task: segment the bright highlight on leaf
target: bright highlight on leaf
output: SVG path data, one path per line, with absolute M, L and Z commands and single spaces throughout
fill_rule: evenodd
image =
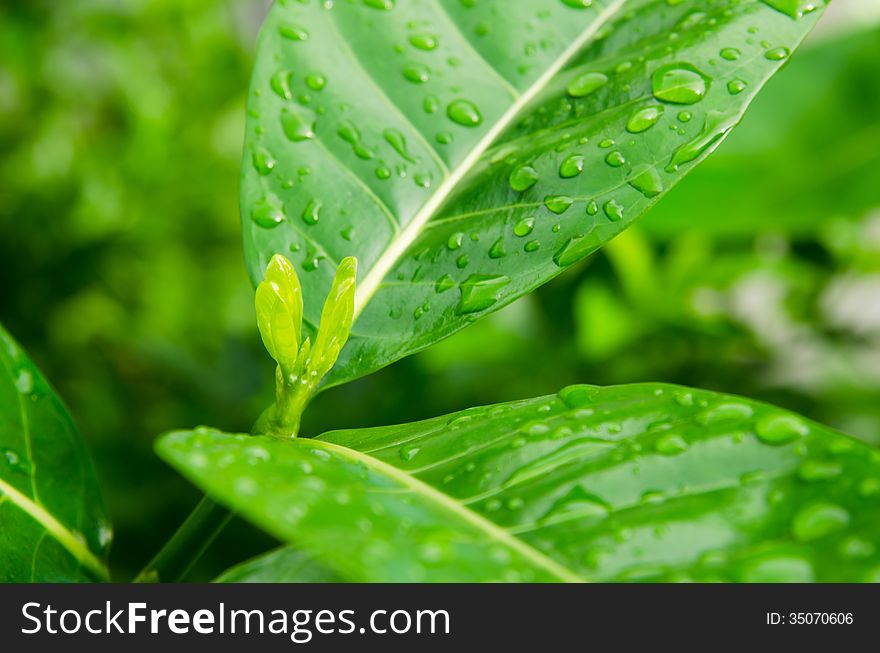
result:
M 255 432 L 294 437 L 298 432 L 300 418 L 306 404 L 320 382 L 333 366 L 349 336 L 353 317 L 357 269 L 357 260 L 353 257 L 344 258 L 339 266 L 324 306 L 314 346 L 309 336 L 302 340 L 303 296 L 300 281 L 292 265 L 284 256 L 275 254 L 269 263 L 264 280 L 258 286 L 255 295 L 255 308 L 258 326 L 264 345 L 270 355 L 278 364 L 276 375 L 276 402 L 262 416 L 255 427 Z

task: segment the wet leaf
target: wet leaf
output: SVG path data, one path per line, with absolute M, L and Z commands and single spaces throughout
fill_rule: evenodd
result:
M 437 341 L 532 290 L 592 252 L 627 227 L 723 140 L 762 85 L 788 58 L 822 12 L 755 0 L 595 0 L 589 7 L 555 0 L 444 2 L 417 2 L 277 3 L 264 24 L 252 83 L 242 182 L 243 230 L 250 274 L 257 282 L 273 253 L 292 255 L 304 283 L 306 325 L 313 332 L 337 262 L 352 254 L 361 264 L 352 335 L 328 381 L 333 384 L 356 378 Z
M 349 580 L 491 580 L 505 577 L 484 547 L 495 538 L 514 561 L 502 567 L 524 580 L 542 577 L 538 568 L 523 568 L 508 537 L 584 580 L 750 581 L 868 581 L 880 573 L 880 456 L 868 446 L 786 411 L 738 397 L 660 384 L 609 387 L 572 386 L 555 395 L 472 409 L 412 424 L 326 433 L 317 440 L 277 441 L 225 435 L 212 431 L 173 434 L 160 443 L 160 453 L 204 490 L 275 535 L 293 544 Z M 262 579 L 274 563 L 259 566 Z
M 6 331 L 0 326 L 0 582 L 59 582 L 92 581 L 108 578 L 105 559 L 111 536 L 110 526 L 104 510 L 92 464 L 67 411 L 39 371 Z

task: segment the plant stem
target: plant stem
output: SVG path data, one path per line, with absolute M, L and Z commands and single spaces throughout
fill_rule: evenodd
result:
M 233 516 L 231 512 L 204 496 L 191 514 L 144 569 L 133 580 L 140 583 L 161 582 L 179 582 L 201 556 Z

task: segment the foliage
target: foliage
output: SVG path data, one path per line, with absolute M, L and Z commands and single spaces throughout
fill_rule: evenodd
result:
M 813 40 L 759 96 L 729 140 L 677 188 L 678 173 L 665 173 L 673 144 L 697 138 L 715 101 L 740 114 L 777 62 L 748 60 L 749 86 L 733 96 L 718 75 L 686 124 L 669 105 L 650 130 L 629 135 L 627 97 L 638 98 L 648 61 L 617 70 L 630 44 L 624 29 L 601 31 L 572 66 L 602 65 L 609 82 L 591 94 L 569 98 L 564 69 L 530 108 L 539 123 L 514 125 L 498 142 L 526 133 L 527 150 L 476 164 L 434 213 L 448 215 L 462 205 L 485 211 L 520 195 L 535 205 L 469 224 L 462 241 L 438 238 L 427 261 L 405 257 L 365 303 L 331 383 L 350 379 L 416 350 L 487 314 L 468 329 L 367 378 L 321 393 L 305 413 L 301 433 L 308 435 L 343 427 L 357 430 L 325 438 L 386 471 L 415 471 L 415 483 L 455 497 L 467 471 L 449 487 L 410 466 L 434 451 L 435 437 L 409 462 L 394 448 L 377 452 L 358 438 L 392 439 L 421 423 L 370 431 L 362 427 L 403 422 L 549 392 L 583 379 L 605 385 L 661 379 L 769 400 L 874 443 L 880 443 L 877 365 L 877 236 L 877 32 L 867 30 Z M 116 577 L 129 579 L 183 518 L 185 486 L 149 455 L 154 433 L 198 423 L 222 424 L 229 432 L 247 432 L 273 392 L 253 320 L 233 212 L 251 38 L 263 15 L 260 6 L 210 0 L 187 3 L 125 1 L 121 3 L 14 3 L 0 8 L 0 213 L 1 319 L 17 334 L 69 402 L 95 457 L 118 536 L 111 561 Z M 627 468 L 683 465 L 685 477 L 704 446 L 716 453 L 732 441 L 756 467 L 740 478 L 731 467 L 708 465 L 729 487 L 730 506 L 702 485 L 692 504 L 671 487 L 656 502 L 636 474 L 631 489 L 648 491 L 645 504 L 574 502 L 572 520 L 591 547 L 596 567 L 577 567 L 578 576 L 601 579 L 871 580 L 878 564 L 862 519 L 872 508 L 872 452 L 812 422 L 804 440 L 772 448 L 758 442 L 756 418 L 688 431 L 685 451 L 665 458 L 652 448 L 660 435 L 649 429 L 606 444 Z M 320 106 L 363 78 L 335 62 L 340 39 L 326 36 L 323 16 L 306 41 L 282 41 L 267 27 L 258 56 L 251 95 L 242 198 L 248 266 L 255 282 L 273 253 L 290 256 L 303 280 L 305 334 L 311 338 L 338 259 L 356 253 L 363 283 L 380 252 L 363 229 L 373 210 L 350 190 L 348 174 L 325 175 L 327 162 L 309 149 L 316 139 L 358 173 L 405 224 L 452 174 L 435 174 L 428 189 L 413 174 L 426 160 L 391 162 L 402 156 L 384 134 L 389 116 L 374 112 L 375 88 L 361 88 L 351 107 Z M 404 115 L 427 129 L 428 144 L 456 171 L 475 140 L 492 129 L 510 96 L 464 85 L 480 112 L 480 124 L 469 128 L 446 119 L 457 56 L 444 50 L 458 38 L 445 22 L 409 30 L 396 22 L 402 2 L 388 11 L 355 3 L 352 15 L 402 29 L 381 31 L 388 77 L 381 82 Z M 323 556 L 251 506 L 244 514 L 279 539 L 297 543 L 230 569 L 220 580 L 335 580 L 367 577 L 354 563 Z M 469 15 L 463 32 L 483 60 L 548 63 L 559 45 L 550 38 L 498 38 L 522 28 L 519 6 L 499 17 L 483 2 L 470 14 L 461 3 L 419 3 L 429 14 L 442 4 L 456 20 Z M 732 24 L 710 14 L 719 3 L 644 3 L 621 20 L 666 35 L 661 13 L 682 40 L 675 44 L 701 72 L 723 70 L 727 59 L 701 60 Z M 578 256 L 587 255 L 656 201 L 629 184 L 612 192 L 625 216 L 603 228 L 600 171 L 634 182 L 639 165 L 654 165 L 667 196 L 637 225 L 532 294 L 523 294 L 562 270 L 552 259 L 583 224 Z M 629 140 L 593 150 L 606 134 L 585 134 L 590 141 L 530 137 L 537 126 L 605 103 L 607 123 L 582 119 L 584 128 L 624 134 L 637 144 L 656 138 L 658 162 L 625 150 Z M 202 579 L 277 542 L 236 520 L 189 578 Z M 215 431 L 163 440 L 160 451 L 219 500 L 236 503 L 235 486 L 218 488 L 189 468 L 202 443 L 206 452 L 239 446 Z M 315 109 L 314 139 L 262 141 L 256 130 L 284 105 L 289 112 Z M 800 33 L 819 13 L 789 19 L 803 3 L 743 2 L 735 10 Z M 292 189 L 271 186 L 284 217 L 276 227 L 260 230 L 251 214 L 264 184 L 281 184 L 284 170 L 294 171 Z M 518 280 L 486 289 L 491 306 L 456 316 L 471 274 Z M 290 98 L 278 96 L 266 50 L 278 46 L 295 62 Z M 534 187 L 515 192 L 510 177 L 527 154 L 540 178 Z M 533 235 L 507 237 L 491 257 L 496 228 L 515 226 L 534 213 Z M 796 537 L 811 509 L 831 530 L 815 539 Z M 442 293 L 411 282 L 418 269 L 457 284 Z M 518 94 L 541 70 L 503 69 Z M 520 448 L 523 464 L 555 447 L 536 438 Z M 416 579 L 424 558 L 393 569 L 386 578 Z M 430 66 L 428 79 L 402 77 L 404 59 Z M 568 155 L 585 156 L 581 175 L 558 177 Z M 558 217 L 543 199 L 560 195 L 574 200 Z M 540 542 L 527 545 L 565 566 L 572 561 Z M 592 483 L 602 478 L 586 457 L 577 472 Z M 742 404 L 761 415 L 765 405 L 706 394 L 707 399 Z M 442 99 L 438 113 L 424 113 L 424 94 Z M 520 432 L 509 426 L 492 431 L 512 445 Z M 358 52 L 354 26 L 343 18 L 342 33 Z M 441 144 L 432 130 L 445 122 L 453 140 Z M 401 130 L 410 157 L 420 141 L 412 132 Z M 485 84 L 486 67 L 469 67 L 478 72 L 461 82 Z M 392 175 L 386 180 L 371 176 L 381 157 Z M 620 150 L 624 166 L 607 166 L 603 157 Z M 528 24 L 553 21 L 562 4 Z M 299 5 L 275 8 L 268 25 Z M 278 451 L 295 459 L 305 441 Z M 632 550 L 650 540 L 652 552 L 640 558 Z M 345 464 L 321 474 L 337 482 Z M 318 223 L 303 221 L 311 199 Z M 310 241 L 284 237 L 297 227 Z M 709 539 L 689 537 L 689 522 Z M 666 120 L 686 133 L 659 130 Z M 693 520 L 670 518 L 673 508 Z M 506 43 L 526 48 L 505 54 Z M 105 553 L 92 534 L 92 551 Z

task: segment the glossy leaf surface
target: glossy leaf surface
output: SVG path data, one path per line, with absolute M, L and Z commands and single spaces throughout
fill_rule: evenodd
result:
M 329 383 L 353 379 L 427 346 L 544 283 L 618 234 L 723 140 L 764 82 L 783 64 L 822 12 L 793 11 L 758 0 L 597 0 L 590 6 L 559 0 L 488 1 L 476 3 L 441 0 L 318 3 L 289 1 L 276 4 L 263 28 L 251 92 L 242 187 L 243 228 L 249 268 L 256 282 L 275 252 L 291 256 L 302 275 L 306 323 L 313 328 L 338 260 L 352 254 L 360 261 L 355 326 Z
M 38 370 L 4 329 L 0 326 L 0 582 L 64 582 L 97 580 L 107 578 L 104 557 L 111 538 L 110 526 L 104 511 L 91 461 L 65 408 Z
M 231 435 L 204 428 L 167 434 L 157 445 L 159 455 L 213 497 L 283 541 L 292 542 L 345 579 L 366 582 L 419 582 L 492 580 L 555 582 L 578 578 L 531 547 L 428 486 L 386 464 L 352 450 L 324 442 L 297 438 L 282 439 L 264 436 Z
M 276 454 L 287 462 L 330 442 L 347 466 L 346 455 L 394 467 L 442 493 L 461 510 L 482 516 L 532 550 L 540 551 L 573 574 L 586 580 L 807 581 L 869 581 L 880 575 L 880 454 L 865 445 L 785 411 L 736 397 L 666 385 L 642 384 L 616 387 L 572 386 L 553 396 L 477 408 L 413 424 L 329 433 L 314 441 L 274 441 L 269 459 L 255 463 L 246 453 L 248 446 L 264 447 L 266 441 L 213 433 L 172 435 L 161 446 L 162 454 L 203 488 L 271 532 L 289 540 L 348 579 L 413 580 L 410 564 L 422 567 L 427 579 L 487 580 L 499 577 L 499 571 L 464 556 L 461 568 L 423 567 L 426 539 L 414 525 L 437 513 L 420 493 L 409 493 L 408 520 L 386 507 L 364 511 L 360 500 L 333 504 L 340 488 L 352 499 L 358 485 L 347 478 L 342 486 L 329 463 L 304 476 L 288 463 L 274 462 Z M 440 544 L 428 556 L 439 561 L 459 556 L 452 541 Z M 371 546 L 385 552 L 396 563 L 366 564 Z M 365 470 L 368 502 L 374 502 L 373 462 Z M 370 537 L 352 536 L 359 519 L 370 523 Z M 282 510 L 294 510 L 298 526 L 289 530 Z M 312 491 L 288 488 L 313 485 Z
M 231 583 L 301 583 L 338 582 L 342 579 L 326 566 L 316 562 L 305 554 L 290 547 L 281 547 L 235 566 L 222 573 L 214 582 Z

